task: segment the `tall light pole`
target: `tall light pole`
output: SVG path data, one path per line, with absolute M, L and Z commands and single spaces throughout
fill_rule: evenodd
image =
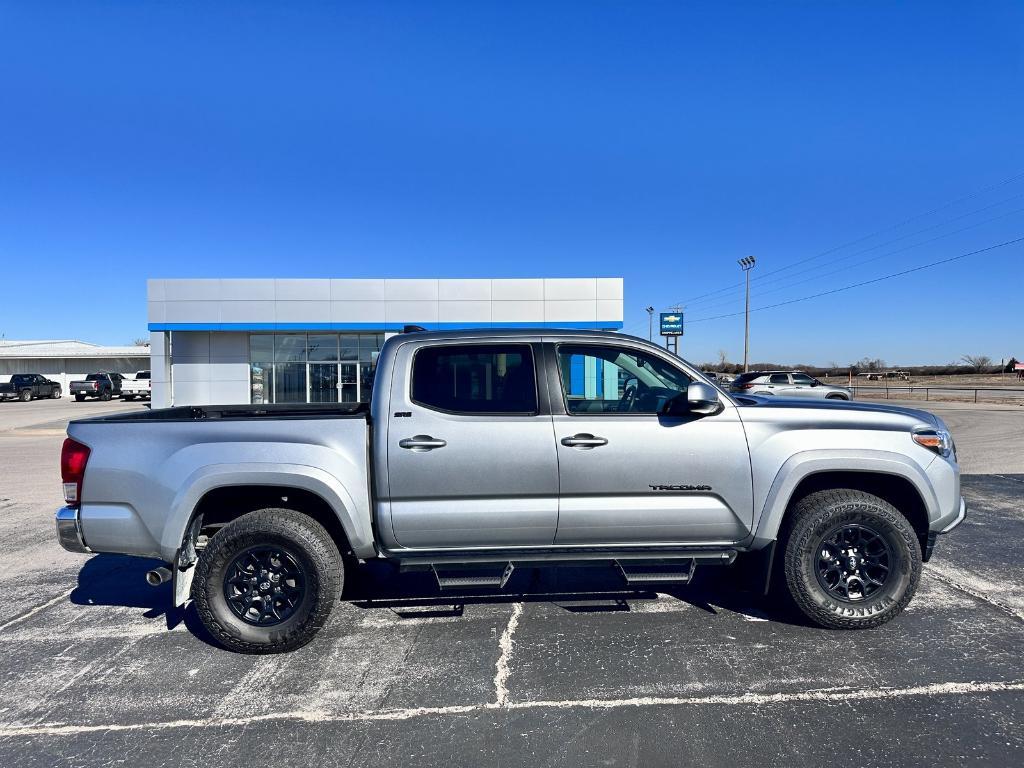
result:
M 753 256 L 747 256 L 737 261 L 745 275 L 746 281 L 745 323 L 743 372 L 748 372 L 749 352 L 749 320 L 750 304 L 749 300 L 750 278 L 750 271 L 754 266 L 757 259 Z
M 647 306 L 646 310 L 649 316 L 649 341 L 653 342 L 653 315 L 655 310 L 653 306 Z

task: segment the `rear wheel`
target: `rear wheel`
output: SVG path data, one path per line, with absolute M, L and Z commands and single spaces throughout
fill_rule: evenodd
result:
M 215 534 L 200 557 L 192 592 L 202 622 L 215 639 L 229 649 L 249 653 L 275 653 L 293 650 L 307 644 L 328 620 L 331 610 L 340 597 L 344 579 L 342 559 L 331 537 L 319 523 L 302 513 L 283 509 L 264 509 L 241 516 Z
M 78 402 L 83 402 L 85 399 L 85 395 L 83 394 L 75 394 L 75 400 Z
M 135 396 L 133 395 L 125 394 L 124 396 L 123 394 L 123 399 L 127 401 L 131 401 L 134 400 Z
M 33 399 L 31 390 L 24 390 L 19 394 L 19 399 L 23 402 L 29 402 Z
M 858 629 L 879 626 L 897 616 L 910 601 L 915 593 L 921 573 L 921 555 L 918 537 L 907 519 L 891 504 L 873 494 L 851 489 L 837 489 L 813 493 L 800 500 L 793 511 L 792 523 L 784 549 L 784 572 L 789 595 L 803 614 L 820 626 L 839 629 Z
M 99 398 L 102 401 L 107 401 L 111 400 L 112 396 L 111 391 L 104 391 L 100 393 Z

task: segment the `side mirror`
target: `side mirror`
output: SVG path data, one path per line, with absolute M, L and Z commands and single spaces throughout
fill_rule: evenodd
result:
M 811 385 L 813 387 L 819 386 L 822 384 L 819 380 L 813 379 Z
M 712 386 L 702 382 L 694 382 L 689 385 L 686 393 L 677 396 L 666 403 L 662 411 L 662 415 L 673 416 L 702 415 L 712 415 L 721 411 L 724 407 L 720 401 L 718 391 Z

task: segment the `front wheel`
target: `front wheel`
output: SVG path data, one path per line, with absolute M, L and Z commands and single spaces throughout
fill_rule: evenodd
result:
M 792 600 L 804 615 L 820 626 L 838 629 L 858 629 L 875 627 L 890 621 L 903 610 L 915 594 L 922 567 L 919 539 L 905 516 L 883 499 L 862 491 L 850 489 L 836 489 L 811 493 L 796 504 L 784 552 L 785 581 Z
M 54 399 L 60 399 L 62 395 L 62 391 L 59 389 L 54 389 L 51 393 L 51 398 Z
M 191 594 L 203 624 L 215 639 L 230 650 L 249 653 L 276 653 L 294 650 L 310 642 L 327 620 L 342 591 L 344 572 L 341 556 L 331 537 L 318 522 L 299 512 L 283 509 L 263 509 L 243 515 L 216 533 L 200 556 Z

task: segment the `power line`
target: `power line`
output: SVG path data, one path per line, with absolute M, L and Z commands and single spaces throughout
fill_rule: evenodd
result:
M 863 281 L 838 288 L 761 307 L 754 308 L 750 311 L 760 311 L 772 309 L 829 295 L 880 282 L 956 261 L 975 255 L 1014 244 L 1024 242 L 1024 236 L 970 252 L 904 270 L 869 280 Z M 741 311 L 714 316 L 689 320 L 689 324 L 739 316 L 745 313 Z
M 984 187 L 964 196 L 955 199 L 922 213 L 910 217 L 900 222 L 875 231 L 869 234 L 830 249 L 761 275 L 761 279 L 770 275 L 825 256 L 847 247 L 861 243 L 883 233 L 898 229 L 914 221 L 927 217 L 956 205 L 1012 183 L 1024 177 L 1024 170 L 992 185 Z M 699 299 L 715 295 L 742 286 L 742 282 L 699 295 L 678 303 L 692 304 Z
M 877 255 L 851 264 L 847 264 L 834 270 L 820 274 L 816 274 L 801 280 L 794 281 L 766 291 L 758 291 L 758 297 L 789 288 L 826 277 L 891 256 L 896 255 L 975 228 L 1020 213 L 1024 213 L 1024 208 L 1019 208 L 990 218 L 928 239 L 923 241 Z M 739 296 L 729 300 L 702 307 L 700 311 L 706 311 L 731 304 L 739 300 Z M 769 285 L 776 281 L 768 281 Z

